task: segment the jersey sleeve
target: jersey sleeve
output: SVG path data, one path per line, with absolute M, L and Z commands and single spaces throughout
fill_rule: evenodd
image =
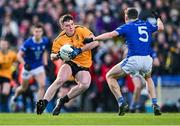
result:
M 116 33 L 117 31 L 119 36 L 124 36 L 124 35 L 126 31 L 126 25 L 122 25 L 115 29 Z
M 28 48 L 28 44 L 27 41 L 23 41 L 25 42 L 21 45 L 20 50 L 24 52 L 26 52 Z
M 46 50 L 50 51 L 48 50 L 52 49 L 49 47 L 51 47 L 51 43 L 49 38 L 46 37 L 45 39 L 46 45 L 45 44 Z
M 83 27 L 81 31 L 83 35 L 84 39 L 85 38 L 93 34 L 88 28 L 84 27 Z
M 13 62 L 16 62 L 17 60 L 17 55 L 14 51 L 13 53 Z
M 157 53 L 151 48 L 150 51 L 150 55 L 153 59 L 157 57 Z
M 158 26 L 153 24 L 148 21 L 147 20 L 147 25 L 148 25 L 152 33 L 158 30 Z
M 51 53 L 58 53 L 60 49 L 60 47 L 63 45 L 61 45 L 59 36 L 53 41 L 52 50 L 51 48 Z

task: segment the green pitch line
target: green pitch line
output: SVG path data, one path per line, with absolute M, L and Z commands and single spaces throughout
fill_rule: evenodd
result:
M 24 114 L 20 113 L 18 114 L 12 113 L 14 114 L 0 114 L 0 125 L 23 125 L 21 126 L 28 125 L 52 125 L 63 125 L 80 126 L 78 125 L 85 126 L 92 126 L 97 125 L 101 126 L 128 125 L 166 125 L 166 126 L 173 125 L 180 125 L 180 113 L 164 114 L 161 116 L 155 116 L 152 114 L 130 114 L 128 113 L 124 116 L 118 116 L 117 114 L 111 113 L 64 113 L 58 116 L 53 116 L 50 114 L 37 115 L 35 114 Z

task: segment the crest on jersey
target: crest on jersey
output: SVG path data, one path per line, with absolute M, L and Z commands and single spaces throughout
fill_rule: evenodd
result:
M 76 40 L 80 41 L 79 40 L 79 36 L 77 35 L 76 35 Z

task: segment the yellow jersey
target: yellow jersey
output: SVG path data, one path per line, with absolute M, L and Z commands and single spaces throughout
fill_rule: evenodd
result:
M 65 32 L 66 31 L 62 31 L 57 37 L 54 41 L 53 44 L 52 49 L 52 53 L 58 53 L 59 49 L 60 51 L 61 46 L 66 45 L 64 44 L 69 44 L 77 48 L 80 48 L 84 46 L 85 44 L 83 43 L 84 39 L 93 34 L 92 33 L 89 29 L 85 28 L 87 27 L 77 25 L 76 27 L 75 25 L 75 32 L 72 36 L 68 36 Z M 92 64 L 92 57 L 91 50 L 87 50 L 89 51 L 84 51 L 74 59 L 71 61 L 83 67 L 89 68 Z
M 9 79 L 12 79 L 12 67 L 13 61 L 14 63 L 17 59 L 17 56 L 15 52 L 9 50 L 6 54 L 3 54 L 0 49 L 0 76 L 5 77 Z

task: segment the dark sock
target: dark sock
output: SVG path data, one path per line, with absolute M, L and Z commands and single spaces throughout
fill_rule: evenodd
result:
M 43 98 L 43 101 L 45 104 L 46 107 L 48 103 L 48 100 L 44 99 Z
M 67 95 L 65 96 L 64 97 L 60 99 L 62 103 L 66 103 L 70 101 L 68 100 L 70 100 L 68 96 Z

